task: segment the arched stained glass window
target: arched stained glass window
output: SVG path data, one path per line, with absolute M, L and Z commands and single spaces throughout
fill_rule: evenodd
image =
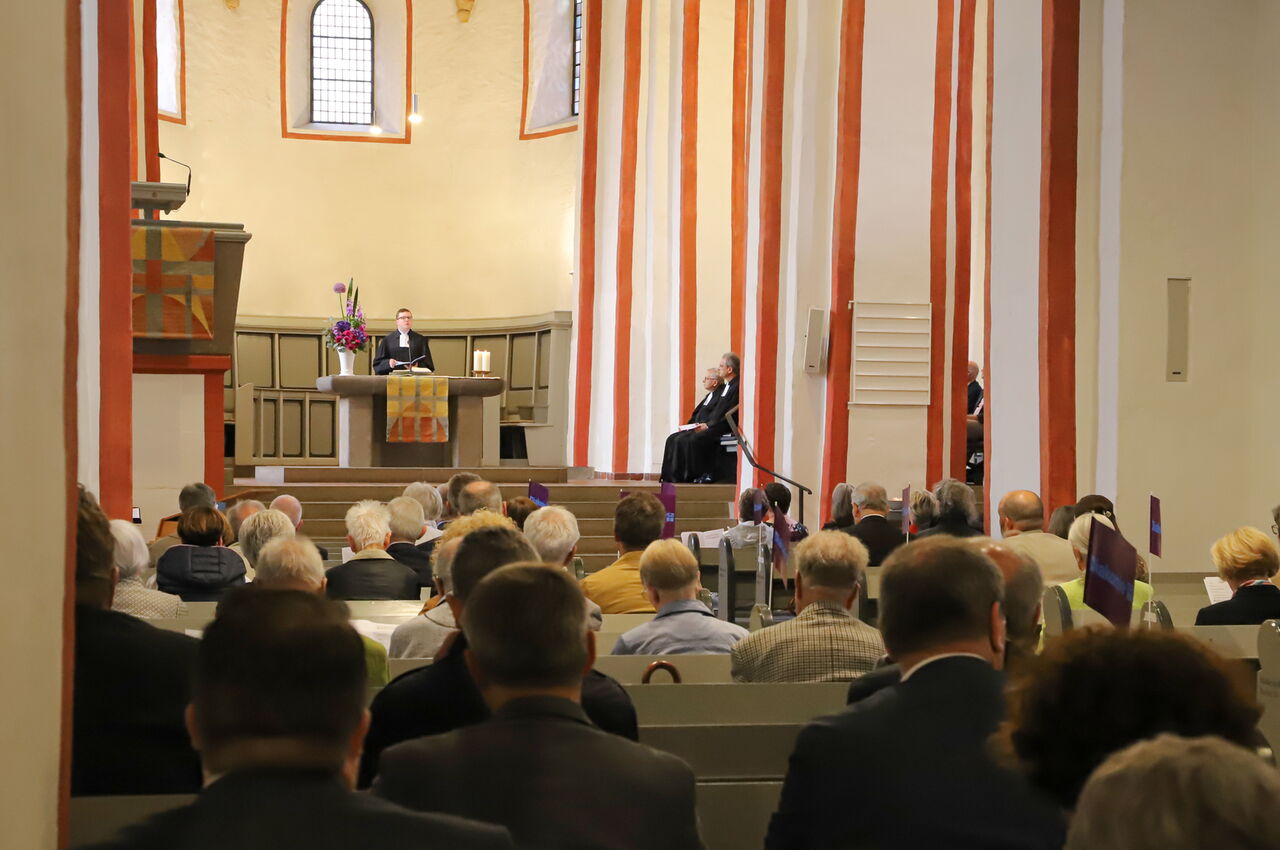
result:
M 370 9 L 360 0 L 319 0 L 313 8 L 311 26 L 311 121 L 317 123 L 354 124 L 373 124 L 373 24 Z

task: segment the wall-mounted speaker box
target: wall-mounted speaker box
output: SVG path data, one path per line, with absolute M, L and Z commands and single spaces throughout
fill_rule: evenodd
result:
M 1191 279 L 1187 277 L 1167 278 L 1167 335 L 1166 382 L 1184 382 L 1188 381 L 1189 353 L 1189 308 Z
M 804 352 L 804 372 L 817 373 L 822 371 L 826 344 L 825 334 L 827 310 L 817 307 L 810 307 L 808 311 Z

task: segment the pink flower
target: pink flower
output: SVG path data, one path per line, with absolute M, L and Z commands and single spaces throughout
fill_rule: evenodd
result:
M 346 292 L 346 284 L 338 282 L 333 285 L 333 290 L 335 293 L 342 294 Z

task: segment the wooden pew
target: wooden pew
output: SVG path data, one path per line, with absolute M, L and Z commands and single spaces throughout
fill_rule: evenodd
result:
M 730 674 L 730 657 L 726 654 L 697 654 L 663 656 L 599 656 L 594 667 L 622 684 L 639 684 L 646 669 L 655 661 L 667 661 L 675 665 L 684 684 L 728 684 L 732 682 Z M 431 664 L 431 658 L 394 658 L 388 660 L 389 672 L 392 679 L 407 672 Z M 651 685 L 672 684 L 672 678 L 667 671 L 656 671 L 651 679 Z
M 604 614 L 602 627 L 601 631 L 623 633 L 654 619 L 655 613 L 638 613 L 636 614 Z
M 1257 678 L 1256 693 L 1258 702 L 1263 711 L 1259 724 L 1259 729 L 1269 742 L 1273 751 L 1280 749 L 1280 621 L 1268 620 L 1256 629 L 1258 656 L 1261 667 Z
M 1188 626 L 1178 627 L 1177 631 L 1193 638 L 1209 647 L 1224 658 L 1254 662 L 1259 659 L 1259 626 Z
M 698 782 L 697 787 L 697 809 L 702 837 L 707 850 L 737 850 L 762 847 L 770 818 L 777 805 L 783 783 L 775 781 L 744 781 L 740 782 Z

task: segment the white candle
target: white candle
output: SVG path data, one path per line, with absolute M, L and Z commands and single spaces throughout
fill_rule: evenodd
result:
M 483 352 L 479 350 L 475 350 L 473 353 L 473 372 L 479 372 L 483 371 L 483 358 L 482 356 Z
M 486 373 L 491 371 L 491 352 L 486 350 L 482 352 L 483 358 L 483 367 L 482 371 L 486 372 Z

